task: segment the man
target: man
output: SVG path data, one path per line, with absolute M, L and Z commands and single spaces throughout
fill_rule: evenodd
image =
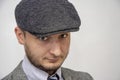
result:
M 23 45 L 26 53 L 24 60 L 22 61 L 21 62 L 14 71 L 4 78 L 1 80 L 93 80 L 91 76 L 87 73 L 83 72 L 78 72 L 65 68 L 61 67 L 62 64 L 67 56 L 69 52 L 70 40 L 70 32 L 74 32 L 79 30 L 79 27 L 81 23 L 79 16 L 74 7 L 71 3 L 66 0 L 22 0 L 17 6 L 15 10 L 15 14 L 16 20 L 18 26 L 15 29 L 15 33 L 19 43 Z

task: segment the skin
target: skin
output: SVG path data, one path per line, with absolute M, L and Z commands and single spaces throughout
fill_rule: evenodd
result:
M 67 56 L 69 51 L 70 41 L 70 35 L 69 31 L 68 33 L 61 33 L 52 35 L 45 37 L 40 38 L 33 35 L 26 31 L 23 32 L 19 27 L 16 27 L 15 29 L 15 33 L 19 43 L 23 45 L 27 56 L 31 63 L 38 68 L 39 68 L 45 71 L 50 75 L 54 74 L 55 71 L 56 73 L 56 71 L 62 64 Z

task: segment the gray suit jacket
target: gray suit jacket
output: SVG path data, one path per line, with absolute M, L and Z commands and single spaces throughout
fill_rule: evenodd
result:
M 62 68 L 62 73 L 64 80 L 93 80 L 93 78 L 87 73 L 83 72 L 79 72 L 71 70 L 66 68 Z M 21 62 L 15 69 L 15 70 L 8 75 L 1 80 L 28 80 L 26 75 L 23 70 L 22 67 Z

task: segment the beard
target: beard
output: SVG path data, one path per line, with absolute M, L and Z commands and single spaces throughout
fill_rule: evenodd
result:
M 63 62 L 54 64 L 54 62 L 52 66 L 48 64 L 49 65 L 43 64 L 42 64 L 38 61 L 33 59 L 32 57 L 27 55 L 27 56 L 29 60 L 33 65 L 39 69 L 44 71 L 48 73 L 50 75 L 54 74 L 61 66 Z
M 27 58 L 28 58 L 31 63 L 32 64 L 39 69 L 40 69 L 46 72 L 50 75 L 54 74 L 61 66 L 63 63 L 66 57 L 67 56 L 62 56 L 58 59 L 61 59 L 57 61 L 59 62 L 51 63 L 47 62 L 46 58 L 39 59 L 42 57 L 37 56 L 37 58 L 34 54 L 33 56 L 29 50 L 25 50 Z M 43 62 L 44 62 L 44 63 L 43 64 Z

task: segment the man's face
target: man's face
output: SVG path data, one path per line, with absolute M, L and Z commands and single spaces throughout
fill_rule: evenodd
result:
M 26 54 L 28 58 L 34 66 L 35 66 L 46 71 L 46 72 L 53 71 L 54 71 L 60 67 L 65 59 L 69 51 L 70 39 L 70 33 L 63 33 L 52 35 L 46 37 L 42 37 L 40 38 L 33 35 L 28 32 L 25 32 L 25 36 L 24 34 L 20 34 L 23 36 L 18 35 L 17 34 L 18 31 L 16 27 L 16 29 L 15 32 L 20 43 L 24 45 Z M 21 38 L 23 39 L 19 40 Z M 20 38 L 18 37 L 20 36 Z

